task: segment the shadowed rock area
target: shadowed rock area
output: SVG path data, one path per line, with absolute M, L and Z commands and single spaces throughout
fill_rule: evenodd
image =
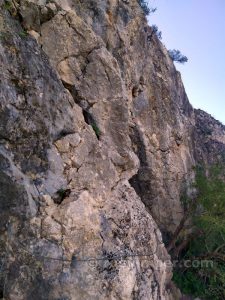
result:
M 0 0 L 0 100 L 0 277 L 0 298 L 18 300 L 84 300 L 120 299 L 125 300 L 166 300 L 179 299 L 179 293 L 171 284 L 172 271 L 170 259 L 161 237 L 170 235 L 179 223 L 183 213 L 180 197 L 184 189 L 194 178 L 194 166 L 203 160 L 210 164 L 223 161 L 225 156 L 225 127 L 206 113 L 192 108 L 187 98 L 180 75 L 176 70 L 166 50 L 148 25 L 137 0 L 87 0 L 83 1 L 67 0 L 22 0 L 6 1 Z

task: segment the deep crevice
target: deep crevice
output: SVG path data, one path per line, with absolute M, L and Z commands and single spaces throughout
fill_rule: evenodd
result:
M 91 113 L 86 110 L 83 109 L 83 114 L 85 122 L 89 125 L 92 126 L 92 130 L 93 129 L 98 140 L 100 139 L 100 137 L 101 133 L 99 128 L 94 118 L 91 114 Z
M 63 130 L 58 134 L 57 135 L 54 140 L 55 143 L 57 140 L 63 139 L 62 138 L 67 136 L 68 135 L 74 134 L 76 132 L 72 130 L 67 130 L 65 129 Z
M 98 140 L 100 139 L 101 133 L 101 132 L 93 116 L 89 111 L 91 105 L 86 102 L 88 101 L 86 101 L 80 97 L 76 88 L 75 85 L 71 85 L 62 81 L 63 84 L 66 89 L 69 90 L 69 91 L 73 98 L 76 104 L 77 104 L 82 108 L 82 112 L 84 117 L 85 122 L 92 127 Z M 85 102 L 85 106 L 84 104 L 83 102 Z
M 151 186 L 151 180 L 152 178 L 151 169 L 147 161 L 146 148 L 142 137 L 137 127 L 132 127 L 130 133 L 130 138 L 132 142 L 132 144 L 133 150 L 138 157 L 140 161 L 140 166 L 138 171 L 129 181 L 129 182 L 148 209 L 151 210 L 152 205 L 151 201 L 153 193 Z
M 79 104 L 80 100 L 77 89 L 76 89 L 75 85 L 73 85 L 69 84 L 62 80 L 61 80 L 64 87 L 69 91 L 73 98 L 75 102 L 75 103 Z

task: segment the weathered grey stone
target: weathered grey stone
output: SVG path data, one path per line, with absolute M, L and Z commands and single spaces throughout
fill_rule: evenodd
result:
M 0 14 L 0 58 L 1 62 L 0 105 L 0 266 L 3 262 L 1 286 L 5 299 L 46 299 L 95 300 L 104 299 L 139 300 L 178 299 L 180 293 L 171 283 L 171 271 L 170 258 L 165 249 L 159 228 L 167 235 L 173 231 L 183 214 L 180 197 L 194 177 L 193 166 L 203 160 L 208 163 L 220 162 L 224 156 L 225 134 L 224 126 L 202 111 L 194 111 L 189 103 L 180 77 L 167 53 L 165 48 L 155 36 L 149 41 L 150 30 L 136 0 L 124 1 L 111 0 L 91 1 L 54 0 L 50 1 L 16 0 L 11 14 L 3 8 Z M 28 30 L 29 35 L 24 34 L 24 29 Z M 21 20 L 22 27 L 16 19 Z

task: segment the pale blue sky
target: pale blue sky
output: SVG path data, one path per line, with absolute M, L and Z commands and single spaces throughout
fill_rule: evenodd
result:
M 190 101 L 195 108 L 200 108 L 206 111 L 225 124 L 225 0 L 150 0 L 151 6 L 157 7 L 157 11 L 148 18 L 150 24 L 156 24 L 162 32 L 162 42 L 166 45 L 167 49 L 178 49 L 188 57 L 189 61 L 183 65 L 176 64 L 178 70 L 181 72 L 186 91 Z

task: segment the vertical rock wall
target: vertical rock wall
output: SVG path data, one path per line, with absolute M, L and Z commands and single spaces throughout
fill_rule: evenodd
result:
M 0 291 L 6 299 L 62 299 L 78 300 L 83 299 L 174 299 L 169 290 L 171 275 L 170 259 L 165 249 L 158 226 L 164 234 L 172 232 L 182 216 L 180 197 L 194 177 L 193 166 L 203 158 L 209 161 L 216 151 L 219 160 L 224 148 L 224 127 L 202 112 L 194 111 L 188 101 L 181 79 L 165 49 L 149 27 L 136 0 L 91 0 L 79 1 L 71 0 L 37 1 L 13 0 L 9 6 L 8 1 L 1 1 L 0 26 L 1 93 L 0 112 L 0 216 L 1 278 Z M 210 120 L 214 135 L 206 139 L 203 130 L 206 119 Z M 210 140 L 215 146 L 215 152 L 209 151 L 206 144 Z

